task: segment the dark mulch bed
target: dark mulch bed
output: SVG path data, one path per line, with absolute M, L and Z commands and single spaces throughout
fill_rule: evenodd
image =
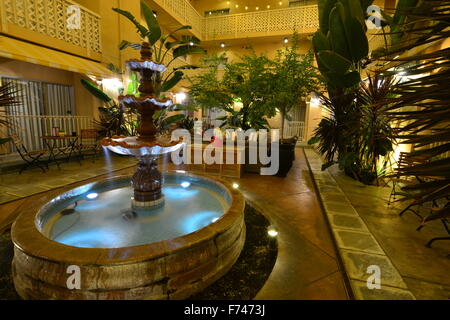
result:
M 202 292 L 195 295 L 190 298 L 196 300 L 211 300 L 230 299 L 249 300 L 254 298 L 259 291 L 263 286 L 270 274 L 277 258 L 277 247 L 276 240 L 268 236 L 267 230 L 270 224 L 266 218 L 251 207 L 247 206 L 245 212 L 246 234 L 246 241 L 242 252 L 238 260 L 226 275 L 210 286 Z M 11 265 L 13 257 L 13 247 L 9 231 L 0 236 L 0 300 L 16 300 L 20 298 L 15 291 L 11 273 Z
M 202 292 L 191 296 L 190 299 L 197 300 L 249 300 L 254 298 L 267 280 L 274 266 L 277 256 L 277 244 L 275 239 L 268 236 L 268 228 L 270 224 L 268 220 L 254 209 L 247 205 L 245 212 L 246 234 L 246 239 L 244 247 L 237 261 L 226 275 L 211 285 Z
M 11 269 L 11 265 L 14 253 L 13 252 L 13 245 L 11 240 L 9 231 L 1 235 L 0 236 L 0 300 L 16 300 L 20 299 L 15 290 L 12 278 Z

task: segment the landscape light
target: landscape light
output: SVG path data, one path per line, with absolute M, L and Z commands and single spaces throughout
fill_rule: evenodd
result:
M 90 200 L 93 200 L 97 198 L 98 197 L 98 193 L 90 193 L 86 195 L 86 198 Z
M 182 182 L 181 185 L 183 188 L 187 188 L 190 187 L 191 183 L 189 182 Z

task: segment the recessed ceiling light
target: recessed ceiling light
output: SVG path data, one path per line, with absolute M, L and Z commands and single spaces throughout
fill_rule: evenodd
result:
M 239 8 L 239 5 L 237 4 L 236 3 L 235 8 Z
M 259 10 L 259 7 L 256 7 L 256 10 Z
M 288 43 L 289 41 L 289 39 L 288 38 L 284 38 L 284 43 Z
M 248 10 L 248 6 L 245 6 L 245 10 Z
M 220 45 L 223 49 L 225 47 L 225 43 L 221 43 Z
M 267 5 L 267 9 L 270 9 L 271 6 L 269 5 Z
M 234 189 L 238 189 L 239 188 L 239 184 L 235 183 L 234 182 L 232 186 Z

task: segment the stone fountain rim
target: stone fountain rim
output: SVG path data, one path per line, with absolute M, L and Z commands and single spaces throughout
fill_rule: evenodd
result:
M 80 182 L 58 191 L 51 192 L 35 201 L 31 208 L 23 209 L 14 223 L 11 230 L 11 238 L 16 248 L 21 251 L 37 258 L 77 265 L 90 265 L 95 264 L 112 265 L 133 263 L 152 260 L 173 254 L 177 252 L 210 240 L 230 229 L 243 214 L 245 205 L 245 200 L 242 194 L 232 186 L 232 184 L 222 179 L 201 174 L 180 173 L 173 171 L 168 171 L 163 175 L 182 175 L 192 177 L 200 177 L 220 185 L 231 195 L 231 207 L 215 222 L 192 233 L 171 239 L 143 245 L 118 248 L 82 248 L 65 245 L 47 238 L 39 229 L 39 215 L 53 199 L 87 183 Z M 111 180 L 116 180 L 131 177 L 131 175 L 120 175 L 98 180 L 88 184 L 95 184 Z

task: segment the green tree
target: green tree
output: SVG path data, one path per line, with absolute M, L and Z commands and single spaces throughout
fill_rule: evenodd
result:
M 217 109 L 226 111 L 228 115 L 219 119 L 224 121 L 223 126 L 236 127 L 246 130 L 252 128 L 257 129 L 269 127 L 266 117 L 272 117 L 277 113 L 271 105 L 267 103 L 270 97 L 271 77 L 273 62 L 264 55 L 257 55 L 253 50 L 249 53 L 240 57 L 240 61 L 225 63 L 227 57 L 223 56 L 212 56 L 204 59 L 205 70 L 202 74 L 191 79 L 190 93 L 197 104 L 205 108 L 212 109 Z M 235 102 L 242 102 L 242 108 L 235 110 Z
M 298 41 L 298 37 L 295 33 L 290 46 L 286 46 L 282 50 L 278 50 L 277 55 L 273 63 L 273 67 L 269 76 L 271 77 L 269 95 L 266 102 L 273 108 L 280 111 L 281 117 L 281 124 L 282 138 L 284 138 L 285 119 L 290 119 L 289 114 L 292 109 L 300 106 L 301 100 L 306 98 L 312 91 L 318 91 L 320 83 L 317 71 L 314 65 L 314 55 L 310 52 L 303 54 L 299 54 Z

